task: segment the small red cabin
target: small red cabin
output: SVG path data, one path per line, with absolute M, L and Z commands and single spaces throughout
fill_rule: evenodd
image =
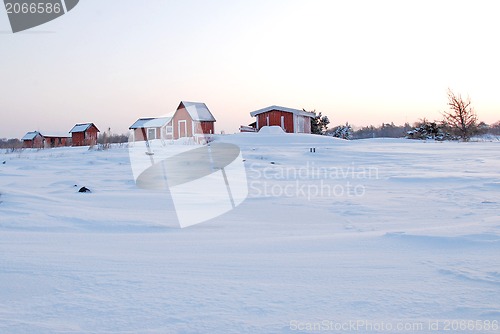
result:
M 172 120 L 174 138 L 176 139 L 184 137 L 202 137 L 206 135 L 214 134 L 214 124 L 216 121 L 214 117 L 208 108 L 204 103 L 181 101 L 177 108 Z
M 315 117 L 315 113 L 301 110 L 283 107 L 273 105 L 272 106 L 257 110 L 250 113 L 251 117 L 256 117 L 255 127 L 257 131 L 266 126 L 280 126 L 286 133 L 311 133 L 311 119 Z
M 21 139 L 23 143 L 23 148 L 43 148 L 44 146 L 44 138 L 39 131 L 33 131 L 29 132 L 22 138 Z
M 65 134 L 61 135 L 57 134 L 51 134 L 49 135 L 40 133 L 39 131 L 32 131 L 34 132 L 29 132 L 21 139 L 23 142 L 23 148 L 48 148 L 69 146 L 71 139 L 69 135 Z
M 204 103 L 181 101 L 175 112 L 169 114 L 158 118 L 140 118 L 128 128 L 132 131 L 134 141 L 142 141 L 146 138 L 149 140 L 161 139 L 162 140 L 175 140 L 183 138 L 194 138 L 195 142 L 202 143 L 207 141 L 207 135 L 214 134 L 214 128 L 215 118 Z
M 70 131 L 72 138 L 72 146 L 91 146 L 97 144 L 97 136 L 99 131 L 97 127 L 92 123 L 83 123 L 81 124 L 76 124 Z

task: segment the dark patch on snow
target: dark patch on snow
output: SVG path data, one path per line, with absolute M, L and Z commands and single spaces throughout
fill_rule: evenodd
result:
M 78 192 L 83 193 L 90 193 L 91 191 L 91 190 L 84 186 L 85 187 L 81 187 Z

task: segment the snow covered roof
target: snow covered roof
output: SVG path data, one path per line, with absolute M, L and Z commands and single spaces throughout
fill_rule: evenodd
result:
M 68 133 L 63 133 L 53 132 L 51 133 L 42 133 L 43 137 L 47 137 L 64 138 L 71 138 L 71 135 Z
M 71 136 L 67 133 L 42 133 L 38 131 L 27 132 L 26 135 L 20 140 L 31 140 L 35 139 L 37 135 L 39 135 L 46 138 L 71 138 Z
M 33 132 L 29 132 L 25 134 L 25 136 L 20 139 L 22 140 L 32 140 L 38 135 L 39 135 L 41 134 L 37 131 L 31 131 Z
M 317 115 L 313 112 L 309 112 L 302 110 L 284 107 L 274 105 L 268 107 L 251 112 L 250 113 L 251 116 L 254 117 L 259 114 L 275 110 L 292 113 L 296 115 L 306 116 L 307 117 L 314 117 Z
M 79 132 L 84 132 L 90 128 L 92 125 L 96 126 L 92 123 L 84 123 L 80 124 L 77 124 L 68 132 L 72 133 Z M 99 130 L 98 131 L 99 133 Z
M 205 104 L 205 103 L 182 101 L 181 102 L 181 103 L 185 108 L 189 114 L 192 119 L 196 121 L 211 121 L 215 122 L 216 121 L 214 117 Z
M 141 118 L 137 120 L 134 124 L 129 127 L 129 129 L 146 128 L 159 128 L 164 126 L 168 124 L 172 119 L 172 117 L 163 117 L 159 118 Z
M 131 129 L 144 128 L 146 123 L 155 119 L 156 118 L 140 118 L 129 127 L 129 129 Z

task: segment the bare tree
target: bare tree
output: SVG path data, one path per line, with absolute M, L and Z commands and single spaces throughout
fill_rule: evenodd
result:
M 443 114 L 445 123 L 459 134 L 464 141 L 468 141 L 477 127 L 477 116 L 474 110 L 471 106 L 471 101 L 469 97 L 464 100 L 460 94 L 456 94 L 450 89 L 447 90 L 449 111 L 445 111 Z

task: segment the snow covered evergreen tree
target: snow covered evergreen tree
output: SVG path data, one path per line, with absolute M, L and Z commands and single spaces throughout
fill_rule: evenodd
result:
M 431 123 L 425 118 L 419 122 L 415 123 L 414 128 L 407 132 L 406 138 L 411 139 L 415 139 L 424 140 L 429 139 L 442 141 L 443 140 L 451 140 L 456 139 L 448 133 L 448 126 L 444 123 L 440 124 L 435 121 Z
M 318 112 L 320 113 L 316 116 L 317 117 L 311 118 L 311 133 L 314 134 L 324 135 L 328 128 L 328 124 L 330 123 L 328 116 L 322 116 L 322 112 Z
M 347 139 L 348 140 L 352 139 L 352 137 L 353 131 L 351 126 L 347 121 L 345 125 L 340 125 L 334 128 L 330 131 L 329 132 L 330 135 L 337 138 Z

